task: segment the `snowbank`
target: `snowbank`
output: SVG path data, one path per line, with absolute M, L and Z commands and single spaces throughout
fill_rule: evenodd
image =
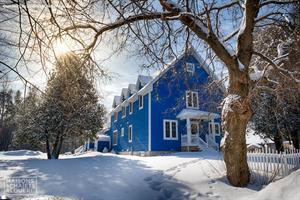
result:
M 300 169 L 299 169 L 288 176 L 278 181 L 269 184 L 269 185 L 259 192 L 252 196 L 244 199 L 245 200 L 295 200 L 299 200 L 300 198 L 299 185 L 300 187 Z

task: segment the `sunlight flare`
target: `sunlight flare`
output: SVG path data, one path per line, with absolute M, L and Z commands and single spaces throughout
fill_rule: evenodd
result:
M 56 40 L 53 44 L 53 49 L 55 53 L 56 56 L 60 56 L 66 54 L 72 50 L 69 47 L 69 46 L 64 40 L 60 39 L 58 40 Z

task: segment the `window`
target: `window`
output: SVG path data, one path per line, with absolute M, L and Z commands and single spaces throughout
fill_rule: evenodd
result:
M 186 63 L 186 71 L 190 73 L 194 73 L 195 69 L 195 67 L 194 63 Z
M 123 106 L 122 109 L 122 118 L 126 117 L 126 106 Z
M 130 102 L 129 105 L 129 114 L 132 114 L 133 112 L 133 102 Z
M 221 133 L 220 124 L 218 123 L 214 123 L 215 131 L 215 135 L 220 135 Z M 212 126 L 213 128 L 211 121 L 209 124 L 209 134 L 212 134 Z
M 132 125 L 129 125 L 128 130 L 128 141 L 131 142 L 132 142 L 132 133 L 133 135 Z
M 216 135 L 220 135 L 221 134 L 220 125 L 219 123 L 215 123 L 214 126 L 215 124 L 215 133 Z
M 199 108 L 198 92 L 191 91 L 187 91 L 186 94 L 186 104 L 187 108 Z
M 139 95 L 139 109 L 142 109 L 143 107 L 143 95 Z
M 121 137 L 124 137 L 124 128 L 121 128 Z
M 117 145 L 118 135 L 118 133 L 116 129 L 113 133 L 113 145 Z
M 114 112 L 114 121 L 116 122 L 118 118 L 118 112 Z
M 177 140 L 178 138 L 178 133 L 177 135 L 178 130 L 177 125 L 177 120 L 165 120 L 163 121 L 164 125 L 164 140 Z

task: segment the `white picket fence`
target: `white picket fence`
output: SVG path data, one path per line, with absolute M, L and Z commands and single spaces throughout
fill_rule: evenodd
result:
M 248 165 L 250 169 L 251 173 L 251 179 L 266 183 L 278 178 L 282 178 L 288 175 L 295 169 L 300 167 L 300 154 L 299 150 L 287 150 L 280 153 L 270 149 L 260 149 L 262 150 L 257 150 L 253 152 L 247 152 L 247 157 Z

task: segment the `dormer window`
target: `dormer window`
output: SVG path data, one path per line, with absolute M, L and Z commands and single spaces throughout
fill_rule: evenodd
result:
M 195 67 L 194 63 L 186 63 L 186 71 L 190 73 L 194 73 L 195 71 Z
M 186 91 L 186 104 L 187 108 L 194 108 L 198 109 L 199 107 L 199 105 L 198 92 L 192 91 Z
M 123 106 L 122 109 L 122 118 L 126 117 L 126 106 Z

